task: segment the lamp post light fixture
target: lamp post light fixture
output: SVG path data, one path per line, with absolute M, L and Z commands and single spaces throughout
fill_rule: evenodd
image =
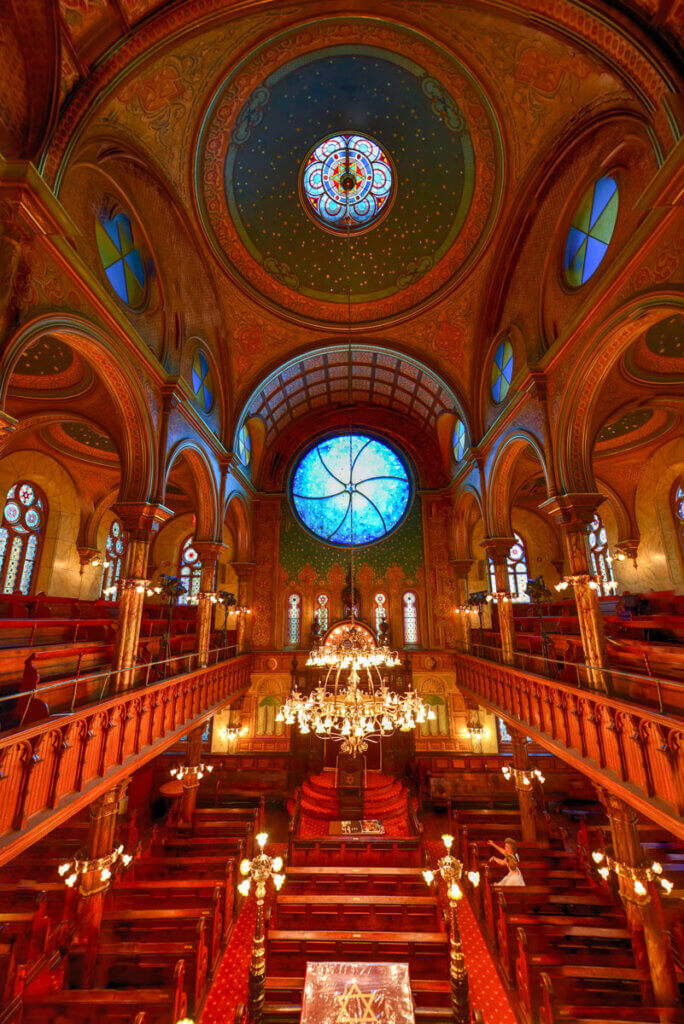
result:
M 515 780 L 516 785 L 523 787 L 530 787 L 535 777 L 541 785 L 545 782 L 545 777 L 539 769 L 534 769 L 526 770 L 513 767 L 505 764 L 502 768 L 502 772 L 507 781 Z
M 604 881 L 608 880 L 611 871 L 615 873 L 618 878 L 626 880 L 631 883 L 634 893 L 635 901 L 643 905 L 649 903 L 651 898 L 648 891 L 648 882 L 657 881 L 667 896 L 673 890 L 673 883 L 663 876 L 663 868 L 659 862 L 653 861 L 650 867 L 636 867 L 617 861 L 602 851 L 594 851 L 591 856 L 598 868 L 598 872 Z
M 269 836 L 265 831 L 255 836 L 260 851 L 252 860 L 244 859 L 240 865 L 240 871 L 244 878 L 238 886 L 238 890 L 242 896 L 247 897 L 253 881 L 255 888 L 257 911 L 253 948 L 249 972 L 248 999 L 247 1013 L 249 1024 L 260 1024 L 263 1014 L 265 995 L 266 961 L 265 952 L 264 913 L 264 902 L 267 890 L 267 884 L 272 878 L 275 889 L 279 890 L 286 878 L 282 873 L 283 861 L 280 856 L 272 857 L 263 852 Z
M 429 869 L 422 871 L 426 882 L 430 886 L 439 880 L 438 875 L 444 881 L 449 904 L 450 920 L 450 974 L 452 1009 L 455 1024 L 470 1024 L 469 984 L 458 924 L 457 906 L 463 895 L 463 891 L 460 883 L 464 874 L 472 885 L 478 887 L 480 879 L 479 872 L 471 871 L 466 872 L 461 861 L 451 855 L 451 850 L 454 840 L 452 835 L 446 834 L 441 837 L 448 852 L 437 863 L 437 873 Z

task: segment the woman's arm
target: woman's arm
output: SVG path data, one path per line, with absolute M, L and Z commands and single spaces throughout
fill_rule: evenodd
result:
M 490 856 L 488 863 L 494 863 L 501 866 L 507 866 L 507 860 L 495 857 L 496 856 Z

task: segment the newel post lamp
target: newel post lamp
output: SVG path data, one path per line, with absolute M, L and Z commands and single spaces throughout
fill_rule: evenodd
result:
M 462 862 L 450 854 L 454 839 L 451 835 L 441 836 L 448 853 L 438 861 L 437 874 L 431 870 L 424 870 L 423 874 L 426 882 L 430 887 L 440 876 L 444 881 L 449 904 L 450 918 L 450 975 L 452 1010 L 455 1024 L 470 1024 L 470 1010 L 469 983 L 458 923 L 457 907 L 464 894 L 459 883 L 465 871 Z M 470 871 L 465 874 L 473 886 L 478 886 L 480 877 L 478 872 Z
M 252 860 L 246 859 L 241 862 L 240 869 L 244 879 L 238 887 L 239 892 L 245 897 L 249 894 L 252 882 L 254 882 L 257 910 L 253 947 L 249 973 L 247 1019 L 250 1024 L 261 1024 L 265 999 L 266 957 L 265 949 L 264 902 L 267 890 L 267 884 L 271 878 L 277 891 L 286 879 L 282 873 L 283 861 L 280 856 L 273 858 L 264 853 L 264 848 L 268 840 L 268 833 L 262 832 L 255 836 L 260 851 Z

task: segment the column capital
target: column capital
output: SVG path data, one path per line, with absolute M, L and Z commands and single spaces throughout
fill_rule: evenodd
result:
M 226 545 L 219 541 L 203 540 L 193 540 L 193 548 L 197 551 L 199 558 L 202 563 L 210 562 L 215 564 L 219 560 L 221 553 L 228 549 Z
M 603 805 L 609 818 L 630 825 L 636 825 L 638 821 L 638 815 L 636 810 L 622 799 L 603 787 L 595 786 L 600 800 Z
M 591 521 L 598 506 L 605 500 L 605 496 L 596 492 L 589 492 L 585 493 L 573 493 L 554 496 L 539 505 L 540 510 L 546 513 L 559 525 L 563 526 L 572 531 L 577 531 L 586 527 Z
M 486 537 L 479 544 L 491 558 L 494 563 L 503 562 L 507 559 L 511 548 L 516 542 L 515 537 Z
M 111 506 L 113 511 L 121 520 L 125 530 L 140 540 L 149 540 L 154 532 L 158 530 L 161 525 L 173 517 L 173 512 L 161 504 L 151 504 L 143 502 L 117 502 Z
M 232 567 L 235 572 L 237 577 L 240 582 L 248 582 L 252 577 L 256 568 L 256 562 L 248 562 L 233 562 Z
M 450 564 L 453 568 L 457 576 L 462 577 L 467 577 L 474 563 L 474 559 L 450 559 Z

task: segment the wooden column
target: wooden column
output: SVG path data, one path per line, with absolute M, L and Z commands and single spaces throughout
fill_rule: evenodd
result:
M 183 791 L 180 812 L 180 825 L 191 826 L 194 818 L 199 782 L 197 771 L 185 775 L 182 781 Z M 203 723 L 188 733 L 187 741 L 185 765 L 192 768 L 197 768 L 201 761 Z
M 593 581 L 590 569 L 587 539 L 587 528 L 597 507 L 605 498 L 599 494 L 570 494 L 551 499 L 540 507 L 551 514 L 561 526 L 570 569 L 570 581 L 573 587 L 585 660 L 588 667 L 587 676 L 591 687 L 608 692 L 609 686 L 608 677 L 604 669 L 607 664 L 607 651 L 603 621 L 600 607 L 598 590 L 590 585 Z
M 523 842 L 537 843 L 537 836 L 536 804 L 532 784 L 525 785 L 522 779 L 516 776 L 515 784 L 518 800 Z M 525 772 L 530 776 L 529 747 L 529 739 L 517 729 L 511 729 L 511 737 L 514 768 Z
M 473 563 L 471 559 L 457 560 L 452 558 L 451 563 L 455 576 L 455 583 L 456 609 L 455 616 L 458 642 L 462 651 L 471 653 L 472 647 L 470 613 L 462 610 L 467 606 L 468 590 L 468 575 Z
M 122 521 L 126 538 L 126 566 L 124 577 L 119 583 L 117 631 L 112 665 L 118 672 L 115 688 L 119 691 L 129 688 L 133 682 L 133 673 L 130 669 L 136 662 L 144 602 L 149 581 L 146 577 L 151 542 L 159 524 L 169 518 L 171 513 L 162 507 L 143 504 L 123 504 L 113 505 L 113 510 Z
M 224 547 L 222 543 L 210 541 L 195 541 L 193 545 L 199 556 L 202 565 L 199 597 L 197 608 L 197 647 L 200 667 L 205 667 L 208 663 L 213 614 L 216 603 L 216 577 L 218 561 L 220 554 Z M 226 656 L 224 651 L 221 657 Z
M 92 985 L 92 974 L 95 963 L 104 906 L 105 897 L 109 889 L 109 881 L 102 882 L 101 871 L 84 872 L 80 880 L 76 910 L 75 944 L 85 950 L 84 975 L 84 984 Z M 126 792 L 127 782 L 110 790 L 94 801 L 89 808 L 89 830 L 85 848 L 81 854 L 83 859 L 94 861 L 106 856 L 113 851 L 119 801 Z
M 250 650 L 251 646 L 253 595 L 253 578 L 256 565 L 251 562 L 234 562 L 233 566 L 238 582 L 238 607 L 251 609 L 248 614 L 242 613 L 238 614 L 237 629 L 238 653 L 240 654 Z
M 507 560 L 511 548 L 515 542 L 515 538 L 486 538 L 481 545 L 492 561 L 495 573 L 498 616 L 503 660 L 505 664 L 513 664 L 515 656 L 515 638 L 513 608 L 510 595 Z
M 664 1007 L 680 1005 L 677 976 L 669 933 L 665 929 L 662 907 L 658 888 L 652 883 L 648 884 L 648 895 L 643 898 L 636 896 L 632 882 L 628 879 L 620 878 L 619 883 L 620 896 L 626 912 L 638 966 L 643 965 L 644 955 L 651 978 L 656 1004 Z M 598 793 L 609 819 L 613 844 L 613 856 L 616 861 L 633 868 L 647 866 L 639 838 L 637 813 L 631 806 L 604 789 L 599 789 Z

